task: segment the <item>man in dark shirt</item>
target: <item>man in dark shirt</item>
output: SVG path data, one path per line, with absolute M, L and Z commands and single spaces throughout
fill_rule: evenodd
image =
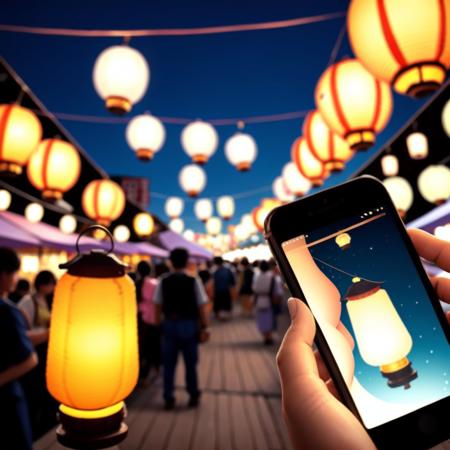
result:
M 235 278 L 233 273 L 229 268 L 225 266 L 222 257 L 215 257 L 214 262 L 216 269 L 213 275 L 214 285 L 214 311 L 218 319 L 227 319 L 231 318 L 232 300 L 232 290 L 235 285 Z
M 20 260 L 14 251 L 6 248 L 0 248 L 0 438 L 5 447 L 17 450 L 25 450 L 32 449 L 32 435 L 26 400 L 20 383 L 18 379 L 37 365 L 37 358 L 32 345 L 26 334 L 26 325 L 25 320 L 18 308 L 8 299 L 8 294 L 15 289 L 16 274 L 20 266 Z
M 206 308 L 208 301 L 203 285 L 199 279 L 188 275 L 185 271 L 189 256 L 188 251 L 180 247 L 171 252 L 170 259 L 174 271 L 162 277 L 154 293 L 155 321 L 159 325 L 162 313 L 164 319 L 162 327 L 163 337 L 162 351 L 163 355 L 164 377 L 164 397 L 166 409 L 173 409 L 176 401 L 173 394 L 174 386 L 174 377 L 179 351 L 183 355 L 186 377 L 186 388 L 190 396 L 189 406 L 194 407 L 198 405 L 200 395 L 197 378 L 198 342 L 205 342 L 209 336 Z

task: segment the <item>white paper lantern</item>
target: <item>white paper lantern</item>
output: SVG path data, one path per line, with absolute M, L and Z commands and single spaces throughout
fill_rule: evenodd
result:
M 183 237 L 187 240 L 191 242 L 193 242 L 195 239 L 195 234 L 193 230 L 189 229 L 188 229 L 183 232 Z
M 180 234 L 183 232 L 184 228 L 184 221 L 180 218 L 174 218 L 176 219 L 172 219 L 169 223 L 169 228 L 174 232 Z
M 217 203 L 217 211 L 220 216 L 225 220 L 228 220 L 232 218 L 234 214 L 235 210 L 235 203 L 233 197 L 229 196 L 222 196 L 218 198 Z
M 255 225 L 254 222 L 252 214 L 248 213 L 242 216 L 241 220 L 241 224 L 243 225 L 246 232 L 248 236 L 252 234 L 257 232 L 258 230 Z
M 9 191 L 2 189 L 0 191 L 0 211 L 4 211 L 8 209 L 10 206 L 12 199 L 12 197 Z
M 193 162 L 202 165 L 206 163 L 216 150 L 218 145 L 219 140 L 218 135 L 214 127 L 209 123 L 199 120 L 197 120 L 187 125 L 183 130 L 181 134 L 181 144 L 187 154 L 191 157 Z
M 430 165 L 421 172 L 418 178 L 418 189 L 422 196 L 429 202 L 437 204 L 443 204 L 450 196 L 450 169 L 443 165 Z
M 395 155 L 388 154 L 384 156 L 383 156 L 381 160 L 381 165 L 384 176 L 388 177 L 397 175 L 399 170 L 399 166 L 398 159 Z
M 76 219 L 73 215 L 67 214 L 61 217 L 59 221 L 59 227 L 62 232 L 66 234 L 70 234 L 74 233 L 77 227 L 77 221 Z
M 253 137 L 246 133 L 237 132 L 225 142 L 225 154 L 229 162 L 233 165 L 240 171 L 249 171 L 257 156 L 257 146 Z
M 129 240 L 130 236 L 130 231 L 128 227 L 124 225 L 119 225 L 117 226 L 116 226 L 113 232 L 114 239 L 119 242 L 126 242 Z
M 181 198 L 177 197 L 170 197 L 166 200 L 165 205 L 165 213 L 171 218 L 175 218 L 179 217 L 182 213 L 184 209 L 184 202 Z
M 279 176 L 274 181 L 272 185 L 272 191 L 276 198 L 283 202 L 289 202 L 295 199 L 295 197 L 292 193 L 287 187 L 283 179 L 283 177 Z
M 205 188 L 206 184 L 206 175 L 203 169 L 195 164 L 185 166 L 180 172 L 179 177 L 179 182 L 182 189 L 191 197 L 195 197 Z
M 221 232 L 222 228 L 222 222 L 220 218 L 216 217 L 212 217 L 207 220 L 206 225 L 206 230 L 208 234 L 212 236 L 216 236 Z
M 200 199 L 195 202 L 194 207 L 194 212 L 197 218 L 203 222 L 205 222 L 212 216 L 213 212 L 213 205 L 210 199 Z
M 412 188 L 408 181 L 401 177 L 395 176 L 393 177 L 389 177 L 384 180 L 383 183 L 389 194 L 400 216 L 404 217 L 411 206 L 413 202 L 414 197 Z
M 312 185 L 310 180 L 303 176 L 299 171 L 295 163 L 291 162 L 285 165 L 282 172 L 282 177 L 286 187 L 291 192 L 296 196 L 299 197 L 305 194 L 310 190 Z
M 434 231 L 434 235 L 438 238 L 445 241 L 450 242 L 450 223 L 444 225 L 436 227 Z
M 41 221 L 44 215 L 44 209 L 42 205 L 38 203 L 31 203 L 26 206 L 25 211 L 25 216 L 27 220 L 33 223 L 37 223 Z
M 133 105 L 143 97 L 148 87 L 150 76 L 150 72 L 149 67 L 143 55 L 137 50 L 126 45 L 116 45 L 103 50 L 97 58 L 94 66 L 93 75 L 94 86 L 97 92 L 105 101 L 107 109 L 116 114 L 123 114 L 130 111 Z
M 450 100 L 447 100 L 447 101 L 442 111 L 441 122 L 442 120 L 442 125 L 446 133 L 450 138 Z
M 128 144 L 136 153 L 136 155 L 139 160 L 148 161 L 153 159 L 155 153 L 160 151 L 165 141 L 166 134 L 165 129 L 161 121 L 157 118 L 149 114 L 145 114 L 134 117 L 128 124 L 126 131 L 126 137 Z

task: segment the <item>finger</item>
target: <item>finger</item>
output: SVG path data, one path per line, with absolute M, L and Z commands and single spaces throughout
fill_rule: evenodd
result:
M 431 284 L 432 284 L 434 288 L 439 299 L 443 301 L 443 302 L 450 303 L 450 280 L 449 278 L 439 277 L 430 277 Z
M 328 382 L 331 378 L 331 377 L 327 368 L 318 350 L 317 349 L 314 353 L 318 370 L 318 373 L 320 377 L 323 381 Z
M 419 255 L 428 261 L 433 262 L 442 269 L 448 272 L 450 271 L 450 243 L 437 238 L 430 234 L 422 230 L 416 229 L 409 229 L 408 233 Z

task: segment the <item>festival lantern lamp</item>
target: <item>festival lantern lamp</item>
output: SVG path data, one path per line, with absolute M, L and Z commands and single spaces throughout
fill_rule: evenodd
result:
M 389 154 L 385 155 L 381 158 L 381 165 L 382 171 L 384 176 L 388 177 L 397 175 L 399 170 L 399 164 L 398 159 L 395 155 Z
M 213 205 L 210 199 L 199 199 L 195 202 L 194 207 L 194 212 L 197 218 L 204 223 L 206 223 L 208 219 L 212 216 L 213 212 Z
M 441 163 L 437 165 L 431 165 L 424 169 L 419 175 L 417 183 L 419 191 L 424 199 L 431 203 L 439 205 L 447 201 L 450 197 L 450 169 Z
M 180 172 L 179 177 L 179 182 L 182 189 L 191 197 L 197 197 L 200 192 L 205 188 L 206 184 L 206 175 L 203 169 L 195 164 L 185 166 Z
M 272 185 L 272 191 L 275 197 L 279 200 L 285 203 L 289 202 L 295 199 L 295 197 L 291 191 L 289 190 L 284 181 L 282 176 L 278 176 L 274 181 Z
M 119 225 L 114 228 L 113 234 L 114 238 L 117 242 L 123 243 L 128 241 L 130 237 L 130 231 L 128 227 L 124 225 Z
M 403 5 L 393 1 L 381 0 L 352 0 L 347 17 L 347 26 L 351 45 L 356 56 L 367 69 L 377 78 L 391 84 L 397 92 L 415 97 L 422 97 L 438 89 L 446 79 L 446 71 L 450 64 L 450 41 L 448 37 L 450 29 L 450 17 L 447 1 L 420 1 L 408 2 L 406 15 Z
M 346 250 L 350 248 L 351 244 L 351 236 L 347 233 L 344 232 L 337 235 L 335 239 L 336 244 L 343 250 Z
M 44 210 L 43 206 L 39 203 L 34 203 L 34 202 L 27 205 L 24 212 L 27 220 L 32 223 L 37 223 L 41 221 L 44 215 Z
M 10 207 L 12 199 L 10 192 L 4 189 L 0 189 L 0 211 L 6 211 Z
M 408 150 L 409 155 L 412 159 L 419 160 L 426 158 L 428 155 L 428 140 L 425 134 L 415 131 L 406 138 L 406 142 Z
M 264 228 L 264 222 L 266 218 L 272 210 L 282 204 L 278 199 L 267 198 L 262 200 L 261 205 L 253 210 L 252 214 L 254 223 L 258 231 L 263 232 Z
M 77 221 L 76 219 L 73 215 L 67 214 L 61 217 L 59 221 L 59 227 L 62 232 L 66 234 L 70 234 L 75 232 L 77 227 Z
M 324 179 L 329 176 L 329 172 L 321 161 L 314 156 L 305 138 L 301 137 L 295 140 L 292 146 L 291 153 L 293 162 L 294 162 L 297 169 L 303 177 L 309 180 L 313 186 L 318 187 L 322 186 Z
M 228 160 L 237 170 L 242 172 L 250 170 L 252 165 L 256 159 L 258 151 L 256 143 L 253 137 L 249 134 L 238 131 L 225 142 L 225 155 Z M 239 121 L 238 127 L 241 131 L 243 128 L 243 123 Z
M 397 176 L 392 176 L 394 177 L 389 177 L 384 180 L 383 183 L 389 194 L 399 214 L 402 219 L 405 217 L 407 212 L 413 203 L 414 197 L 413 191 L 411 186 L 407 180 L 401 177 Z
M 192 162 L 201 165 L 206 164 L 210 158 L 215 152 L 217 148 L 219 140 L 218 135 L 214 127 L 208 123 L 197 119 L 196 121 L 189 123 L 183 130 L 181 134 L 181 144 L 187 155 L 192 158 Z
M 194 231 L 190 229 L 186 229 L 183 233 L 183 237 L 187 240 L 191 242 L 195 241 L 195 235 Z
M 175 218 L 177 219 L 172 219 L 169 223 L 169 228 L 174 232 L 180 234 L 184 231 L 184 221 L 180 218 Z
M 450 98 L 446 103 L 443 109 L 441 114 L 441 118 L 442 126 L 444 130 L 448 137 L 450 137 Z
M 179 217 L 182 213 L 184 208 L 184 203 L 182 199 L 178 197 L 170 197 L 166 200 L 165 205 L 165 212 L 171 219 Z
M 230 196 L 222 196 L 218 198 L 217 203 L 217 211 L 220 216 L 225 220 L 229 220 L 233 217 L 235 210 L 235 206 L 234 199 Z
M 282 174 L 282 178 L 285 186 L 295 197 L 299 198 L 306 194 L 310 190 L 312 186 L 311 180 L 310 180 L 302 175 L 294 162 L 289 162 L 283 167 Z
M 153 233 L 155 226 L 153 217 L 147 212 L 141 212 L 136 214 L 133 220 L 133 228 L 137 236 L 143 238 L 147 238 Z
M 58 416 L 60 424 L 56 430 L 58 441 L 65 446 L 75 448 L 101 448 L 113 446 L 123 440 L 127 433 L 127 427 L 123 420 L 125 416 L 125 406 L 123 400 L 131 393 L 137 382 L 139 363 L 138 364 L 136 294 L 133 281 L 126 275 L 126 266 L 113 255 L 114 243 L 112 236 L 107 229 L 102 229 L 111 240 L 111 249 L 107 252 L 98 250 L 80 254 L 79 244 L 80 236 L 93 228 L 89 227 L 79 235 L 76 245 L 77 255 L 59 268 L 68 270 L 58 281 L 55 292 L 50 329 L 46 376 L 48 390 L 55 399 L 61 403 Z
M 222 229 L 222 222 L 219 217 L 212 217 L 207 220 L 206 225 L 206 230 L 209 235 L 214 236 L 218 236 L 220 233 Z
M 30 182 L 34 187 L 42 192 L 42 197 L 48 201 L 54 201 L 62 199 L 64 193 L 71 189 L 77 182 L 79 178 L 81 170 L 81 162 L 79 154 L 76 148 L 70 143 L 57 138 L 43 140 L 32 154 L 29 159 L 27 167 L 27 175 Z

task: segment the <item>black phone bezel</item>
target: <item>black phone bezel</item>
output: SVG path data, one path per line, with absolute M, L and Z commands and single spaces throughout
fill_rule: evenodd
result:
M 394 219 L 410 256 L 417 269 L 422 282 L 431 300 L 432 305 L 450 345 L 450 328 L 438 299 L 403 223 L 397 212 L 387 191 L 379 180 L 370 176 L 362 176 L 307 197 L 274 209 L 267 217 L 265 223 L 265 237 L 278 264 L 288 287 L 293 295 L 298 297 L 307 303 L 299 284 L 282 249 L 281 244 L 321 226 L 382 206 Z M 366 430 L 379 448 L 428 448 L 450 438 L 450 427 L 446 426 L 444 418 L 450 407 L 450 397 L 446 397 L 430 405 L 382 425 Z M 315 340 L 342 400 L 364 425 L 321 330 L 316 321 L 316 336 Z M 302 220 L 291 220 L 294 216 Z

